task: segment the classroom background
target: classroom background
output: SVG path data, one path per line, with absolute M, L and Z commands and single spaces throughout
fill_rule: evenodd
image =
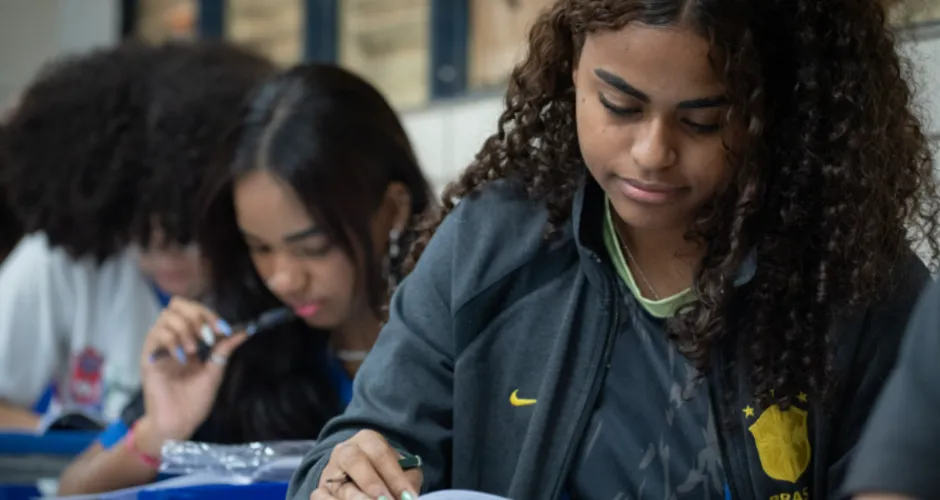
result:
M 132 39 L 155 42 L 177 39 L 224 39 L 249 48 L 285 67 L 304 61 L 333 62 L 362 75 L 382 91 L 401 116 L 427 178 L 438 193 L 470 163 L 486 137 L 492 134 L 503 106 L 503 95 L 512 66 L 524 55 L 526 30 L 538 12 L 554 0 L 0 0 L 0 110 L 14 98 L 44 64 L 59 56 Z M 919 106 L 934 147 L 940 146 L 940 0 L 893 0 L 892 16 L 917 84 Z M 1 444 L 19 453 L 35 453 L 33 441 L 7 439 Z M 80 451 L 88 441 L 55 445 L 71 453 Z M 0 452 L 0 468 L 23 462 L 19 455 L 6 459 Z M 217 497 L 237 498 L 231 490 L 211 491 Z M 243 498 L 264 498 L 264 492 L 246 490 Z M 283 486 L 275 486 L 268 497 L 283 497 Z M 4 492 L 0 481 L 0 500 L 19 497 Z M 38 491 L 54 491 L 54 486 L 39 484 Z
M 400 112 L 426 172 L 436 189 L 440 189 L 465 167 L 493 128 L 502 107 L 502 93 L 512 65 L 523 55 L 526 26 L 549 0 L 1 0 L 0 11 L 0 102 L 4 102 L 32 77 L 41 64 L 58 55 L 113 43 L 126 37 L 157 41 L 175 38 L 224 38 L 255 49 L 285 66 L 305 60 L 338 62 L 376 83 Z M 920 98 L 933 140 L 940 140 L 940 0 L 907 0 L 896 4 L 893 16 L 911 56 L 919 82 Z

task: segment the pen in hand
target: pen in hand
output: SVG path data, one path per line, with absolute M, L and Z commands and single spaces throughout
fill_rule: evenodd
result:
M 236 333 L 244 333 L 250 336 L 262 331 L 285 323 L 292 320 L 296 317 L 291 309 L 287 307 L 280 307 L 263 313 L 253 320 L 231 326 L 225 333 L 229 335 Z M 215 340 L 215 332 L 207 325 L 203 325 L 201 332 L 202 339 L 198 340 L 196 356 L 204 363 L 210 356 Z M 154 362 L 172 355 L 169 349 L 163 347 L 152 351 L 149 361 Z
M 398 461 L 399 467 L 401 467 L 402 471 L 407 471 L 420 468 L 423 466 L 423 462 L 420 456 L 411 454 L 407 452 L 399 451 L 400 457 Z M 348 474 L 343 473 L 338 477 L 325 479 L 326 483 L 336 486 L 352 481 Z

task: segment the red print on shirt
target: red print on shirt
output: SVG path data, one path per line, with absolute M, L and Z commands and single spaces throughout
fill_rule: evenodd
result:
M 101 407 L 104 389 L 103 378 L 103 369 L 104 359 L 103 355 L 92 347 L 86 347 L 74 356 L 72 363 L 72 371 L 70 379 L 68 392 L 72 403 L 82 406 Z

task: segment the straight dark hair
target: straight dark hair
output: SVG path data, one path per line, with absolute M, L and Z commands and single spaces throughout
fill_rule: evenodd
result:
M 312 217 L 357 266 L 357 280 L 371 307 L 379 312 L 387 299 L 388 285 L 380 262 L 376 262 L 370 223 L 390 183 L 400 182 L 410 190 L 412 215 L 416 221 L 429 209 L 432 197 L 406 133 L 393 109 L 373 86 L 348 71 L 333 65 L 307 64 L 293 68 L 262 85 L 255 94 L 243 123 L 231 135 L 226 150 L 233 155 L 218 161 L 206 193 L 207 204 L 197 238 L 208 266 L 213 305 L 224 318 L 241 321 L 280 304 L 257 273 L 236 222 L 233 195 L 234 184 L 245 175 L 258 170 L 267 170 L 293 188 Z M 314 438 L 326 421 L 340 412 L 339 400 L 327 369 L 327 332 L 317 332 L 297 320 L 289 325 L 251 338 L 233 354 L 210 419 L 218 442 L 236 436 L 244 440 Z

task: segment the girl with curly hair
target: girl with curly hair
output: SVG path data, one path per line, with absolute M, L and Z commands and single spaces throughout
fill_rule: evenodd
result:
M 9 204 L 26 234 L 0 267 L 0 426 L 33 429 L 64 413 L 78 411 L 107 419 L 116 419 L 139 385 L 139 357 L 145 336 L 171 295 L 197 297 L 203 288 L 201 259 L 193 238 L 198 189 L 218 144 L 239 119 L 239 110 L 253 87 L 274 70 L 265 59 L 224 44 L 202 43 L 152 46 L 130 44 L 69 56 L 44 67 L 24 91 L 5 123 L 2 138 L 3 176 Z M 168 169 L 175 173 L 172 184 L 163 179 Z
M 1 264 L 23 236 L 23 229 L 19 219 L 9 201 L 11 194 L 6 192 L 6 190 L 0 183 L 0 262 Z M 0 177 L 2 177 L 5 166 L 5 161 L 0 150 Z M 2 123 L 0 123 L 0 144 L 3 140 L 2 137 L 4 133 L 4 129 Z
M 11 194 L 7 192 L 7 188 L 0 182 L 0 264 L 17 244 L 23 235 L 23 229 L 18 216 L 9 202 Z M 2 144 L 5 131 L 4 126 L 16 103 L 15 95 L 6 106 L 0 112 L 0 144 Z M 3 157 L 3 153 L 0 149 L 0 179 L 2 179 L 7 166 L 7 160 Z
M 235 154 L 210 173 L 197 240 L 205 260 L 209 278 L 206 297 L 200 301 L 174 298 L 148 334 L 141 360 L 144 391 L 122 414 L 120 438 L 89 449 L 70 466 L 60 481 L 60 494 L 81 494 L 106 491 L 148 482 L 157 477 L 162 445 L 168 440 L 190 440 L 226 444 L 291 439 L 315 439 L 327 421 L 341 412 L 351 396 L 353 377 L 378 336 L 390 293 L 400 279 L 406 248 L 415 234 L 412 222 L 432 205 L 432 196 L 403 127 L 388 102 L 366 81 L 336 66 L 313 64 L 296 67 L 266 82 L 257 91 L 241 127 L 224 149 Z M 295 320 L 249 337 L 231 326 L 285 305 L 294 310 Z M 208 332 L 212 355 L 197 358 L 198 343 Z M 162 348 L 180 357 L 151 360 L 150 354 Z
M 345 414 L 330 422 L 294 477 L 290 498 L 413 498 L 420 490 L 472 489 L 517 499 L 702 498 L 828 498 L 838 487 L 873 402 L 892 366 L 909 312 L 930 273 L 911 248 L 919 239 L 936 259 L 938 202 L 927 140 L 912 109 L 912 93 L 881 4 L 864 0 L 559 0 L 541 14 L 530 31 L 528 55 L 512 74 L 499 126 L 461 178 L 444 192 L 444 214 L 417 244 L 418 264 L 393 297 L 389 322 L 357 378 L 353 399 Z M 403 471 L 396 460 L 403 451 L 423 457 L 423 468 Z
M 16 215 L 7 202 L 8 195 L 0 189 L 0 264 L 17 244 L 22 236 L 22 227 Z

